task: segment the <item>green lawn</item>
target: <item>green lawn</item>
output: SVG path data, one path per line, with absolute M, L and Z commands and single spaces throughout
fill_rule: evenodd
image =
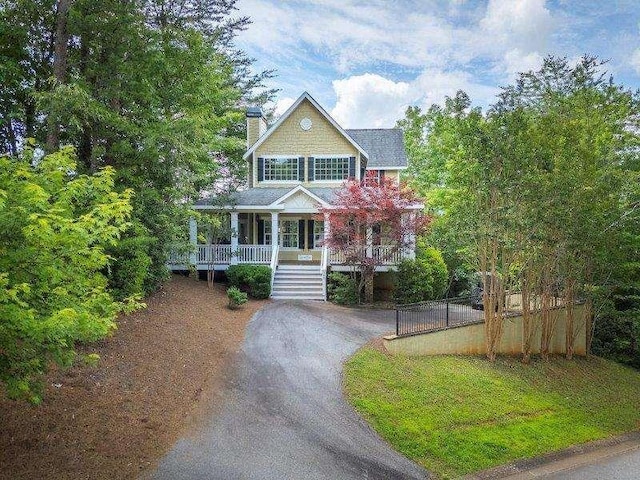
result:
M 640 373 L 611 362 L 596 358 L 569 361 L 559 358 L 546 362 L 537 361 L 528 366 L 523 365 L 516 359 L 499 359 L 494 365 L 478 357 L 416 357 L 388 356 L 370 347 L 364 347 L 345 364 L 345 389 L 350 402 L 388 442 L 405 455 L 440 476 L 450 478 L 509 462 L 515 459 L 534 456 L 573 445 L 640 428 Z

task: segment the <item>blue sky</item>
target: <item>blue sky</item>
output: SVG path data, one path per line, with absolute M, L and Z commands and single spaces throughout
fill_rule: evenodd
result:
M 305 89 L 320 102 L 344 128 L 391 127 L 410 104 L 426 108 L 463 88 L 477 106 L 490 105 L 500 86 L 511 83 L 518 72 L 538 68 L 545 54 L 563 55 L 573 61 L 586 53 L 610 60 L 606 67 L 616 80 L 633 89 L 640 87 L 640 0 L 450 0 L 404 0 L 393 1 L 371 0 L 238 0 L 240 14 L 251 17 L 253 24 L 238 37 L 238 46 L 256 59 L 255 69 L 275 69 L 278 75 L 269 85 L 280 89 L 275 112 L 283 112 Z

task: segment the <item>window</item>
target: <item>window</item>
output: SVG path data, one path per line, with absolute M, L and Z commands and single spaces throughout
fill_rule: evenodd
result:
M 272 237 L 271 233 L 271 222 L 269 221 L 265 221 L 264 224 L 264 228 L 263 233 L 264 237 L 263 239 L 264 245 L 272 245 L 272 240 L 271 242 Z
M 379 185 L 384 175 L 381 170 L 366 170 L 364 182 L 365 185 Z
M 294 181 L 298 180 L 298 157 L 278 157 L 276 158 L 264 158 L 263 173 L 264 173 L 263 177 L 265 181 Z
M 315 249 L 320 248 L 322 243 L 324 239 L 324 221 L 314 221 L 313 226 L 314 224 L 313 231 L 313 248 Z
M 284 248 L 298 248 L 299 243 L 298 242 L 299 235 L 298 228 L 298 220 L 284 220 L 280 222 L 280 246 Z
M 314 179 L 318 180 L 341 181 L 349 178 L 349 165 L 350 161 L 349 157 L 332 157 L 320 158 L 316 157 L 314 161 Z

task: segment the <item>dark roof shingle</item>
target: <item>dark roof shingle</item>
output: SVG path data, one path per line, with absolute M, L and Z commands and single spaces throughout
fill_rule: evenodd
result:
M 231 205 L 242 205 L 247 206 L 251 205 L 260 206 L 265 206 L 269 205 L 297 187 L 283 187 L 281 188 L 252 188 L 235 192 L 231 196 Z M 309 191 L 326 202 L 331 203 L 335 193 L 339 188 L 305 188 Z M 213 204 L 212 197 L 205 197 L 195 202 L 195 206 L 207 206 Z
M 350 137 L 354 140 L 368 153 L 369 157 L 367 168 L 400 167 L 407 167 L 407 158 L 404 143 L 403 132 L 399 129 L 347 129 L 346 131 Z

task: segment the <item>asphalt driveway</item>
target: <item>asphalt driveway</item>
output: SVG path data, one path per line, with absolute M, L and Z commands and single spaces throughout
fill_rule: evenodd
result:
M 341 364 L 352 353 L 371 338 L 393 329 L 393 314 L 389 311 L 365 311 L 345 309 L 320 302 L 294 302 L 282 301 L 268 304 L 250 321 L 242 351 L 237 360 L 236 373 L 224 392 L 225 406 L 195 434 L 179 441 L 160 463 L 152 479 L 303 479 L 423 479 L 428 477 L 427 472 L 393 450 L 354 412 L 341 396 Z

